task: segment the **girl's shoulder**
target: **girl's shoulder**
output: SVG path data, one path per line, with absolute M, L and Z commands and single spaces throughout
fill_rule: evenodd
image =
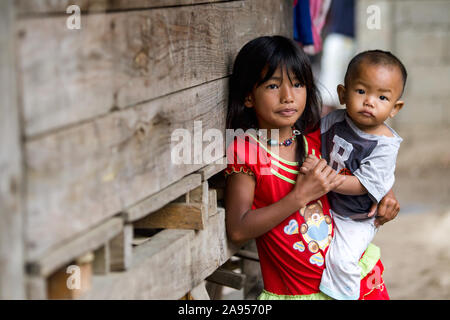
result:
M 262 167 L 270 163 L 268 157 L 267 152 L 255 136 L 246 134 L 248 135 L 242 135 L 236 136 L 228 146 L 226 151 L 227 163 L 229 169 L 235 171 L 245 171 L 249 170 L 255 174 L 258 177 Z
M 236 157 L 242 161 L 249 160 L 249 158 L 258 148 L 258 140 L 254 136 L 246 134 L 240 135 L 234 137 L 232 141 L 228 144 L 227 149 L 227 157 L 230 153 L 231 156 Z

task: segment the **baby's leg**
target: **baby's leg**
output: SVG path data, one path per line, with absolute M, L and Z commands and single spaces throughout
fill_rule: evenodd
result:
M 335 232 L 325 257 L 325 261 L 326 267 L 323 273 L 320 286 L 320 290 L 324 293 L 335 299 L 342 300 L 358 300 L 360 293 L 361 269 L 358 263 L 361 256 L 373 238 L 376 232 L 373 219 L 355 221 L 351 219 L 334 214 L 333 217 L 335 224 Z

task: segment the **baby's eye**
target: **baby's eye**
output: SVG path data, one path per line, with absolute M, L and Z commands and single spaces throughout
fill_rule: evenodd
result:
M 266 87 L 269 89 L 277 89 L 278 87 L 278 85 L 274 84 L 270 84 Z
M 366 92 L 362 89 L 358 89 L 355 91 L 359 94 L 363 94 Z
M 380 100 L 386 101 L 389 99 L 385 96 L 380 96 L 380 98 L 379 96 Z

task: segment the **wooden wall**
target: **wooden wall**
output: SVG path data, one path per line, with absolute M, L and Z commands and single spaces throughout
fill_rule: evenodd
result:
M 15 12 L 12 0 L 0 1 L 0 299 L 21 299 L 25 298 L 23 266 L 23 203 L 23 173 L 22 154 L 19 112 L 15 82 L 16 84 L 14 41 L 15 29 Z
M 170 143 L 171 133 L 178 127 L 194 131 L 194 121 L 202 121 L 202 131 L 213 128 L 224 131 L 227 99 L 227 84 L 234 58 L 240 47 L 249 40 L 258 36 L 275 34 L 292 35 L 291 0 L 246 0 L 230 1 L 208 0 L 78 0 L 16 0 L 12 21 L 16 28 L 13 39 L 15 55 L 6 57 L 2 51 L 1 58 L 15 63 L 17 99 L 18 106 L 10 104 L 14 111 L 11 119 L 2 117 L 6 110 L 1 109 L 2 122 L 9 122 L 16 143 L 13 149 L 15 171 L 21 173 L 22 156 L 25 195 L 20 203 L 24 208 L 17 209 L 17 225 L 23 229 L 25 261 L 29 264 L 46 256 L 77 237 L 116 216 L 121 217 L 121 213 L 209 164 L 175 165 L 171 163 Z M 68 4 L 80 5 L 81 11 L 81 30 L 69 30 L 66 26 Z M 12 41 L 11 32 L 2 32 L 2 41 Z M 2 92 L 15 94 L 2 86 Z M 224 157 L 223 149 L 216 159 Z M 20 123 L 15 114 L 21 114 Z

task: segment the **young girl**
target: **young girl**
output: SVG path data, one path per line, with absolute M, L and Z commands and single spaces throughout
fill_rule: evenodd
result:
M 318 290 L 325 262 L 324 257 L 333 234 L 333 225 L 326 193 L 340 185 L 345 177 L 337 174 L 322 158 L 312 170 L 300 175 L 298 169 L 307 155 L 313 154 L 320 158 L 320 98 L 317 92 L 308 58 L 294 41 L 280 36 L 255 38 L 243 47 L 236 58 L 230 83 L 229 105 L 227 117 L 227 129 L 243 129 L 247 133 L 237 136 L 227 148 L 228 166 L 225 173 L 227 177 L 226 200 L 226 222 L 228 237 L 238 246 L 255 237 L 265 288 L 259 299 L 327 299 L 330 298 Z M 384 268 L 379 260 L 379 250 L 371 244 L 359 261 L 362 268 L 361 298 L 389 299 L 380 274 Z M 386 201 L 382 201 L 377 212 L 385 212 L 382 223 L 395 217 L 398 207 L 396 199 L 391 197 Z

